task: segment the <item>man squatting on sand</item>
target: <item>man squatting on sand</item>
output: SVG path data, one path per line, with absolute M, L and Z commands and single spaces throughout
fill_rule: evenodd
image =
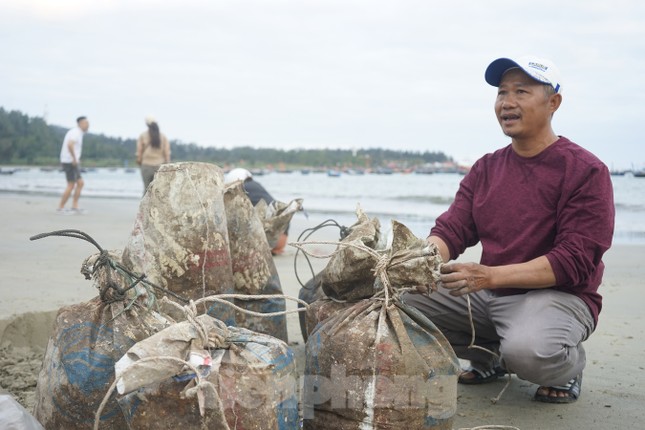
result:
M 449 340 L 458 356 L 471 361 L 471 367 L 459 376 L 461 384 L 479 384 L 493 381 L 507 372 L 539 385 L 534 400 L 553 403 L 571 403 L 579 398 L 586 359 L 582 343 L 595 329 L 601 307 L 601 297 L 598 291 L 604 271 L 602 256 L 611 244 L 614 226 L 613 190 L 608 169 L 596 156 L 566 138 L 555 134 L 550 123 L 562 101 L 560 73 L 550 60 L 524 56 L 516 60 L 501 58 L 492 62 L 485 71 L 485 81 L 498 88 L 494 109 L 503 133 L 511 138 L 510 145 L 481 157 L 462 180 L 454 201 L 431 230 L 428 241 L 436 245 L 445 261 L 457 258 L 466 248 L 482 242 L 481 263 L 446 263 L 441 270 L 440 290 L 429 295 L 408 294 L 404 300 L 428 316 Z M 499 359 L 485 351 L 469 348 L 472 334 L 465 294 L 470 296 L 477 345 L 499 353 Z
M 60 156 L 61 165 L 66 176 L 67 186 L 61 198 L 58 211 L 64 213 L 66 204 L 73 191 L 71 212 L 79 211 L 78 203 L 84 183 L 80 173 L 80 162 L 82 150 L 83 138 L 89 127 L 89 122 L 85 116 L 81 116 L 77 118 L 77 126 L 69 130 L 65 135 L 61 149 Z

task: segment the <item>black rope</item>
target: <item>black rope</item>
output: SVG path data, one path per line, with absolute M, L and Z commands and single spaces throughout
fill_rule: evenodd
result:
M 190 300 L 174 292 L 163 287 L 157 285 L 147 279 L 145 274 L 137 275 L 124 266 L 119 263 L 116 263 L 116 266 L 125 273 L 132 278 L 135 278 L 135 282 L 128 287 L 122 290 L 127 291 L 135 286 L 140 282 L 153 288 L 166 294 L 170 295 L 175 298 L 184 303 L 189 304 Z
M 47 233 L 43 233 L 35 235 L 29 238 L 32 241 L 52 236 L 57 236 L 77 238 L 92 243 L 99 251 L 103 252 L 104 250 L 90 235 L 79 230 L 69 229 L 64 230 L 59 230 Z
M 107 272 L 107 283 L 99 291 L 99 296 L 103 302 L 108 303 L 119 301 L 123 301 L 126 297 L 126 293 L 140 283 L 149 286 L 156 290 L 169 295 L 184 303 L 189 303 L 189 300 L 163 287 L 157 285 L 147 279 L 145 274 L 136 274 L 131 271 L 120 263 L 113 260 L 109 257 L 109 252 L 105 250 L 88 234 L 79 230 L 69 229 L 38 234 L 30 237 L 31 241 L 53 236 L 68 237 L 84 240 L 94 245 L 100 251 L 100 255 L 91 272 L 87 270 L 81 270 L 87 279 L 90 279 L 92 274 L 100 267 L 105 266 L 125 274 L 132 280 L 128 287 L 122 288 L 117 283 L 112 280 L 109 269 Z M 107 293 L 112 289 L 112 294 Z
M 298 237 L 297 242 L 305 241 L 312 235 L 323 228 L 332 227 L 337 227 L 339 230 L 340 240 L 344 239 L 350 232 L 349 228 L 341 225 L 336 221 L 332 219 L 327 219 L 316 226 L 303 230 Z M 310 259 L 308 255 L 298 248 L 294 257 L 294 270 L 296 278 L 301 287 L 307 290 L 311 290 L 316 287 L 308 288 L 303 283 L 298 273 L 297 264 L 297 260 L 299 253 L 302 253 L 306 260 L 312 275 L 312 279 L 316 275 Z

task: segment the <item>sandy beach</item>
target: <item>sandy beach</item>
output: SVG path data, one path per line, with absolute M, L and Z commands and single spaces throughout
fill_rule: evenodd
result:
M 43 350 L 46 345 L 52 321 L 59 307 L 88 300 L 97 294 L 90 283 L 79 272 L 82 261 L 97 250 L 90 244 L 73 238 L 53 237 L 30 242 L 29 237 L 39 233 L 71 228 L 89 233 L 103 248 L 121 250 L 128 240 L 139 204 L 138 200 L 90 198 L 80 200 L 87 213 L 80 215 L 62 215 L 55 212 L 59 197 L 2 193 L 0 197 L 2 211 L 0 218 L 0 386 L 10 392 L 25 405 L 33 404 L 33 392 Z M 605 298 L 598 329 L 585 344 L 588 363 L 584 374 L 582 394 L 579 401 L 570 405 L 549 405 L 532 401 L 536 386 L 515 377 L 499 402 L 493 405 L 489 399 L 496 396 L 505 385 L 505 380 L 482 386 L 460 386 L 455 428 L 471 428 L 484 425 L 513 426 L 523 430 L 542 429 L 642 429 L 645 422 L 645 364 L 639 360 L 645 355 L 645 317 L 642 306 L 645 295 L 642 286 L 645 275 L 645 245 L 616 245 L 605 255 L 606 271 L 601 292 Z M 275 259 L 284 293 L 297 297 L 300 287 L 294 272 L 295 249 L 291 248 Z M 304 346 L 296 313 L 288 317 L 289 339 L 300 360 L 304 360 Z M 292 220 L 290 240 L 295 240 L 299 233 L 324 221 L 299 214 Z M 326 229 L 311 238 L 318 240 L 334 240 L 338 238 L 338 230 Z M 310 276 L 304 261 L 298 260 L 301 279 L 308 280 Z M 477 249 L 462 256 L 461 260 L 477 260 Z M 326 260 L 314 260 L 316 271 L 324 266 Z

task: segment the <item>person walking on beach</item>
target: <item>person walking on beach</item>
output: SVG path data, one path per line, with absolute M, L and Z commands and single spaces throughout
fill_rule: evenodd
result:
M 431 294 L 407 294 L 405 301 L 422 312 L 441 329 L 460 358 L 471 360 L 471 367 L 459 376 L 461 384 L 479 384 L 491 382 L 508 372 L 538 385 L 534 400 L 552 403 L 571 403 L 579 398 L 586 359 L 582 343 L 595 330 L 602 302 L 598 289 L 604 273 L 603 255 L 611 245 L 614 227 L 613 189 L 608 168 L 593 154 L 552 130 L 551 119 L 562 103 L 562 84 L 559 71 L 550 60 L 527 56 L 516 59 L 501 58 L 492 62 L 485 71 L 485 81 L 498 89 L 494 109 L 503 133 L 512 139 L 509 145 L 479 159 L 461 182 L 453 203 L 436 221 L 427 240 L 437 246 L 445 262 L 457 258 L 468 247 L 482 243 L 481 263 L 446 263 L 441 270 L 439 289 Z M 495 355 L 471 346 L 472 328 L 468 317 L 471 311 L 474 325 L 474 345 L 493 351 Z
M 136 150 L 136 161 L 140 166 L 142 179 L 144 184 L 144 195 L 156 172 L 162 164 L 170 162 L 171 155 L 171 151 L 169 143 L 165 135 L 161 133 L 157 121 L 149 115 L 145 120 L 148 130 L 142 133 L 138 138 Z
M 275 200 L 261 184 L 253 179 L 252 173 L 246 169 L 242 168 L 233 168 L 226 176 L 226 182 L 229 183 L 239 180 L 243 181 L 243 186 L 245 191 L 253 206 L 256 206 L 260 200 L 264 200 L 267 204 L 271 204 Z M 288 239 L 288 225 L 286 231 L 282 233 L 278 239 L 278 241 L 271 251 L 273 255 L 279 255 L 283 253 Z
M 60 153 L 60 161 L 64 172 L 65 172 L 67 184 L 60 201 L 58 212 L 68 212 L 65 207 L 70 196 L 73 192 L 71 212 L 80 212 L 78 205 L 79 200 L 84 183 L 80 173 L 80 162 L 82 150 L 83 138 L 89 127 L 89 122 L 85 116 L 81 116 L 77 118 L 77 126 L 69 130 L 64 137 Z

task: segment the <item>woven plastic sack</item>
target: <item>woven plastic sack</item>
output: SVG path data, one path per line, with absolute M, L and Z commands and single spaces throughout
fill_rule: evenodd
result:
M 371 219 L 358 207 L 357 212 L 358 221 L 350 227 L 350 233 L 342 240 L 337 252 L 331 257 L 328 263 L 321 273 L 323 289 L 326 295 L 335 299 L 353 301 L 373 296 L 374 292 L 373 286 L 375 278 L 373 270 L 375 263 L 374 257 L 362 248 L 366 247 L 372 249 L 376 248 L 380 238 L 380 221 L 376 218 Z
M 457 378 L 460 371 L 458 360 L 447 341 L 436 327 L 415 309 L 406 306 L 396 299 L 386 307 L 382 300 L 365 299 L 329 318 L 318 326 L 307 341 L 304 392 L 304 429 L 334 429 L 432 429 L 451 430 L 457 404 Z
M 161 165 L 141 202 L 129 241 L 123 252 L 123 262 L 135 271 L 145 273 L 149 280 L 188 299 L 197 299 L 208 295 L 234 292 L 226 215 L 223 196 L 224 185 L 223 173 L 218 166 L 207 163 L 186 162 Z M 235 322 L 234 314 L 227 306 L 212 311 L 229 325 Z
M 224 195 L 224 200 L 226 213 L 235 292 L 239 294 L 252 295 L 282 295 L 282 289 L 278 273 L 263 228 L 262 222 L 258 217 L 240 182 L 235 182 L 226 188 Z M 267 334 L 288 342 L 286 318 L 283 314 L 270 317 L 260 317 L 237 311 L 235 317 L 237 327 L 243 327 L 255 332 Z M 282 312 L 286 310 L 285 300 L 281 298 L 270 298 L 272 299 L 251 300 L 235 299 L 235 304 L 244 309 L 261 313 Z M 217 318 L 217 313 L 208 312 Z
M 152 297 L 139 284 L 124 295 L 118 295 L 110 285 L 116 285 L 123 289 L 133 281 L 118 272 L 108 261 L 118 261 L 118 256 L 113 253 L 108 255 L 98 254 L 88 258 L 83 264 L 82 272 L 94 278 L 94 284 L 99 290 L 100 296 L 86 302 L 61 308 L 58 312 L 45 354 L 42 368 L 38 377 L 34 415 L 45 428 L 70 430 L 91 428 L 97 411 L 104 396 L 114 379 L 114 364 L 132 345 L 169 325 L 170 321 L 162 315 L 149 309 Z M 100 420 L 100 429 L 124 429 L 126 424 L 113 395 L 106 406 Z
M 327 298 L 322 298 L 311 303 L 305 313 L 307 339 L 320 323 L 324 323 L 329 318 L 341 311 L 354 305 L 357 302 L 340 302 Z
M 287 231 L 290 222 L 295 213 L 302 210 L 302 199 L 295 199 L 288 203 L 286 203 L 275 200 L 269 204 L 263 198 L 255 205 L 255 210 L 262 222 L 264 231 L 268 242 L 272 250 L 277 244 L 281 234 Z
M 393 221 L 393 239 L 390 249 L 379 251 L 363 247 L 360 253 L 345 253 L 344 267 L 352 267 L 352 257 L 365 261 L 372 261 L 372 270 L 377 279 L 370 298 L 361 300 L 345 309 L 331 309 L 331 314 L 317 324 L 306 343 L 306 364 L 304 388 L 304 429 L 311 429 L 441 429 L 452 429 L 452 419 L 456 411 L 457 391 L 457 378 L 460 371 L 459 362 L 448 342 L 439 330 L 418 311 L 402 303 L 398 295 L 402 289 L 419 285 L 435 285 L 441 260 L 436 248 L 417 238 L 402 224 Z
M 298 381 L 293 353 L 285 343 L 270 336 L 252 332 L 243 328 L 229 327 L 207 315 L 201 315 L 189 322 L 181 322 L 134 346 L 116 365 L 118 388 L 122 396 L 118 401 L 127 419 L 128 429 L 168 429 L 187 428 L 269 430 L 297 429 L 299 419 L 297 393 Z M 192 369 L 182 364 L 182 360 L 195 365 Z M 173 356 L 180 360 L 167 360 Z

